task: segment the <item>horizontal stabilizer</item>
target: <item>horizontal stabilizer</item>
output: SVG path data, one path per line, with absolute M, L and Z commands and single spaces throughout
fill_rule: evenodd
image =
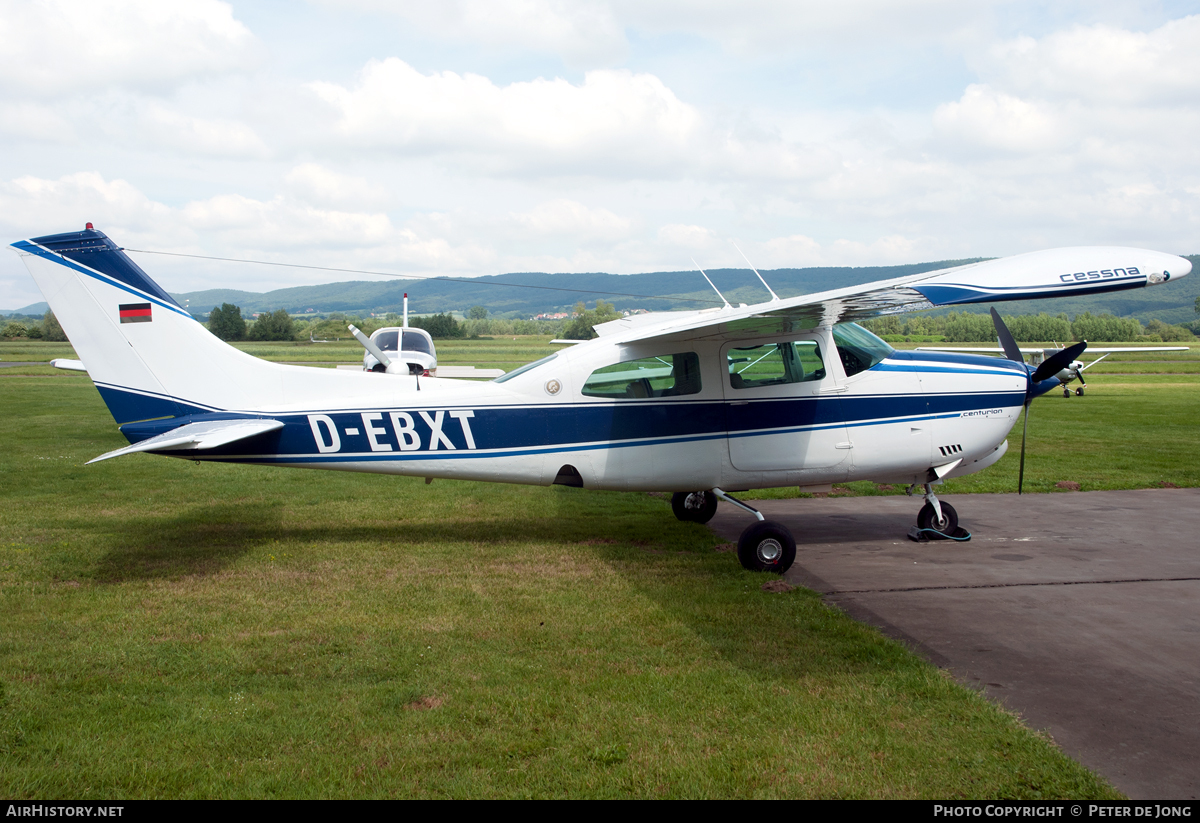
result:
M 87 370 L 82 361 L 73 359 L 66 359 L 60 358 L 50 360 L 50 365 L 55 368 L 63 370 L 68 370 L 86 372 Z
M 191 423 L 120 449 L 109 452 L 91 460 L 88 464 L 132 453 L 151 451 L 202 450 L 215 448 L 261 434 L 283 428 L 285 424 L 279 420 L 256 418 L 245 418 L 208 421 Z

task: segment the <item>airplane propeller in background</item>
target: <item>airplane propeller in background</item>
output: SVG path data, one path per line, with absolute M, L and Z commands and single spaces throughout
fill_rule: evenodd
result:
M 1065 368 L 1069 367 L 1087 349 L 1087 342 L 1083 341 L 1063 349 L 1046 358 L 1032 373 L 1029 378 L 1024 405 L 1024 415 L 1018 485 L 1018 494 L 1022 494 L 1028 419 L 1030 405 L 1035 396 L 1034 390 L 1039 383 L 1052 377 Z M 999 343 L 1009 360 L 1025 365 L 1024 358 L 1017 343 L 995 309 L 991 308 L 990 312 L 997 334 Z

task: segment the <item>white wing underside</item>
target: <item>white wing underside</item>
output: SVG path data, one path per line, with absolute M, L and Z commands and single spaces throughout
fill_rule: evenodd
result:
M 940 306 L 1073 296 L 1144 287 L 1190 273 L 1191 262 L 1171 254 L 1119 247 L 1082 247 L 1041 251 L 753 305 L 686 312 L 668 312 L 637 315 L 594 326 L 601 337 L 616 336 L 623 342 L 679 340 L 729 340 L 802 331 L 815 327 Z
M 1184 346 L 1172 347 L 1136 347 L 1104 348 L 1094 347 L 1089 345 L 1086 351 L 1090 354 L 1099 354 L 1148 352 L 1190 351 L 1189 347 Z M 997 353 L 1002 353 L 1003 349 L 996 347 L 941 347 L 923 346 L 915 349 L 919 351 L 962 352 Z M 1019 351 L 1026 354 L 1034 354 L 1043 353 L 1048 350 L 1041 346 L 1040 348 L 1020 348 Z
M 132 453 L 151 451 L 207 450 L 285 427 L 284 423 L 277 420 L 250 418 L 191 423 L 120 449 L 109 452 L 91 460 L 89 464 Z
M 926 273 L 871 284 L 865 287 L 861 285 L 751 306 L 727 307 L 698 311 L 649 313 L 618 319 L 594 327 L 602 337 L 618 333 L 629 342 L 673 338 L 721 340 L 800 331 L 825 325 L 932 307 L 932 302 L 907 285 L 929 278 L 937 273 Z

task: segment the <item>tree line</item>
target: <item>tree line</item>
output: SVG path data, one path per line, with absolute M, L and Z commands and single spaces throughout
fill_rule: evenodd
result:
M 1004 321 L 1018 342 L 1088 341 L 1093 342 L 1187 342 L 1197 340 L 1193 330 L 1187 326 L 1166 324 L 1154 318 L 1144 326 L 1135 318 L 1120 318 L 1107 313 L 1096 315 L 1085 312 L 1070 320 L 1064 313 L 1054 316 L 1044 313 L 1033 315 L 1003 316 Z M 952 343 L 995 342 L 996 334 L 990 315 L 970 312 L 953 312 L 937 316 L 923 314 L 893 315 L 862 321 L 862 325 L 889 342 L 941 342 Z
M 1095 315 L 1087 311 L 1071 319 L 1065 314 L 1010 315 L 1003 318 L 1018 342 L 1044 342 L 1082 340 L 1093 342 L 1194 342 L 1200 321 L 1175 326 L 1152 318 L 1145 326 L 1135 318 L 1121 318 L 1106 313 Z M 349 339 L 348 325 L 352 323 L 369 335 L 380 327 L 401 325 L 402 319 L 396 312 L 372 318 L 338 313 L 322 318 L 291 317 L 284 308 L 246 320 L 237 306 L 227 302 L 211 311 L 206 325 L 215 336 L 227 341 L 287 341 Z M 434 339 L 461 339 L 486 336 L 550 335 L 568 339 L 588 339 L 595 336 L 592 326 L 620 317 L 611 304 L 598 300 L 593 310 L 578 302 L 572 318 L 561 320 L 519 320 L 491 318 L 483 306 L 472 307 L 461 322 L 449 313 L 410 317 L 409 325 L 427 330 Z M 936 316 L 920 313 L 893 315 L 865 320 L 861 324 L 890 342 L 935 342 L 958 343 L 995 342 L 996 335 L 989 315 L 970 312 L 954 312 Z M 51 311 L 40 320 L 23 318 L 9 320 L 0 331 L 2 338 L 67 342 L 67 337 Z
M 224 303 L 209 314 L 207 325 L 212 333 L 226 341 L 252 340 L 257 341 L 316 340 L 337 340 L 351 337 L 347 327 L 351 323 L 368 335 L 380 328 L 401 325 L 403 317 L 396 313 L 366 318 L 350 314 L 334 313 L 322 318 L 291 317 L 284 309 L 262 314 L 256 319 L 248 320 L 242 317 L 240 306 Z M 409 326 L 426 330 L 435 339 L 462 339 L 485 336 L 553 335 L 570 339 L 588 339 L 595 336 L 590 326 L 620 317 L 609 302 L 597 301 L 595 309 L 587 309 L 584 303 L 576 304 L 574 317 L 568 320 L 532 320 L 489 318 L 486 307 L 475 306 L 468 310 L 462 322 L 449 313 L 409 317 Z

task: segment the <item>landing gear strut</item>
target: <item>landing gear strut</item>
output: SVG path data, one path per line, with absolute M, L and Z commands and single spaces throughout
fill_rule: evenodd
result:
M 793 565 L 796 554 L 796 543 L 789 530 L 782 524 L 766 520 L 758 510 L 730 496 L 718 488 L 713 488 L 712 494 L 754 515 L 758 520 L 745 530 L 738 540 L 738 558 L 745 569 L 753 571 L 774 572 L 782 575 Z

